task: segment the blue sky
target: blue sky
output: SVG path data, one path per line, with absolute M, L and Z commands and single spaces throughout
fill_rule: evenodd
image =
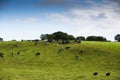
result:
M 14 39 L 18 40 L 25 39 L 39 39 L 39 38 L 41 34 L 52 33 L 57 31 L 61 31 L 66 32 L 75 36 L 84 36 L 86 37 L 91 35 L 102 36 L 106 37 L 109 40 L 114 40 L 114 36 L 119 33 L 120 33 L 120 0 L 0 0 L 0 37 L 1 37 L 5 40 L 10 40 Z

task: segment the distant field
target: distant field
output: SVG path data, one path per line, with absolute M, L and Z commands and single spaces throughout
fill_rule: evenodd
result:
M 74 43 L 63 45 L 61 45 L 57 46 L 57 43 L 51 43 L 47 45 L 46 46 L 45 42 L 38 42 L 38 44 L 34 46 L 34 42 L 30 42 L 26 41 L 22 42 L 11 41 L 9 42 L 0 42 L 0 52 L 4 53 L 4 58 L 0 57 L 0 80 L 120 80 L 120 43 L 116 42 L 85 42 L 87 41 L 80 43 Z M 93 75 L 94 71 L 98 73 L 98 75 Z M 107 73 L 110 72 L 110 76 L 106 76 L 106 72 Z M 64 50 L 58 52 L 63 46 Z M 40 52 L 40 55 L 36 56 L 36 52 L 37 53 Z M 70 49 L 65 49 L 65 47 L 70 47 Z M 20 52 L 19 53 L 19 54 L 16 53 Z

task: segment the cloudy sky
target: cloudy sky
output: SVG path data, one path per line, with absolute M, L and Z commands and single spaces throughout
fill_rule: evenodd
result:
M 114 40 L 114 36 L 119 33 L 120 35 L 120 0 L 0 0 L 0 37 L 1 37 L 5 40 L 10 40 L 14 39 L 18 40 L 25 39 L 39 39 L 39 38 L 41 34 L 52 33 L 58 31 L 62 31 L 75 36 L 84 36 L 86 37 L 91 35 L 102 36 L 106 37 L 109 40 Z

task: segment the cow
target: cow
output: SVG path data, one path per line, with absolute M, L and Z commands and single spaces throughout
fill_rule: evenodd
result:
M 61 48 L 57 51 L 60 52 L 64 50 L 63 46 L 62 48 Z
M 110 72 L 109 72 L 105 74 L 107 75 L 105 76 L 110 76 Z
M 16 44 L 14 44 L 13 47 L 15 47 L 15 48 L 19 46 Z
M 81 56 L 82 55 L 84 51 L 82 49 L 80 52 Z
M 4 57 L 4 54 L 0 52 L 0 57 Z
M 12 56 L 15 54 L 11 53 Z
M 78 59 L 78 56 L 75 56 L 76 59 Z
M 36 43 L 35 41 L 34 46 L 37 45 L 37 41 Z
M 37 51 L 36 56 L 39 56 L 41 54 L 38 52 Z
M 98 72 L 94 72 L 93 75 L 98 75 Z
M 19 53 L 21 52 L 17 52 L 17 55 L 21 54 Z
M 69 50 L 71 48 L 67 46 L 67 47 L 64 48 L 67 50 Z

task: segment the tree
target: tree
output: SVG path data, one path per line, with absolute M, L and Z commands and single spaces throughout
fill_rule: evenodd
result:
M 52 42 L 54 39 L 53 40 L 53 35 L 51 34 L 47 34 L 46 37 L 48 41 L 48 42 Z
M 3 38 L 0 38 L 0 42 L 3 41 Z
M 47 38 L 47 34 L 41 34 L 40 37 L 41 40 L 46 40 Z
M 105 38 L 101 36 L 96 36 L 96 41 L 106 41 L 106 38 Z
M 119 43 L 120 41 L 120 34 L 117 34 L 115 37 L 115 41 L 116 39 Z
M 68 35 L 69 40 L 75 40 L 75 37 L 72 35 Z
M 85 37 L 83 36 L 79 36 L 75 38 L 77 39 L 75 40 L 78 40 L 85 41 Z
M 96 41 L 96 37 L 94 36 L 89 36 L 85 39 L 88 41 Z
M 104 37 L 100 36 L 89 36 L 85 39 L 88 41 L 106 41 L 108 40 Z
M 53 33 L 53 36 L 54 40 L 58 41 L 61 40 L 69 40 L 68 34 L 60 31 Z

